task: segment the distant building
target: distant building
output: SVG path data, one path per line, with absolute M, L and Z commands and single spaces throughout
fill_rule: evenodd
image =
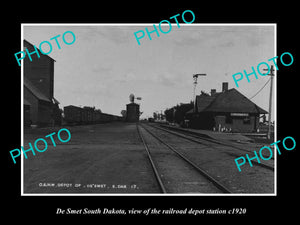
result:
M 59 108 L 59 102 L 55 99 L 53 95 L 54 89 L 54 64 L 55 60 L 48 56 L 43 54 L 38 50 L 40 57 L 39 59 L 36 53 L 31 55 L 32 62 L 27 55 L 23 60 L 24 66 L 24 121 L 24 125 L 27 126 L 31 124 L 42 126 L 47 126 L 61 123 L 61 111 Z M 24 41 L 24 52 L 26 48 L 31 53 L 35 50 L 32 44 L 25 40 Z
M 140 113 L 139 106 L 140 108 L 139 104 L 133 103 L 134 102 L 127 104 L 126 111 L 126 120 L 124 121 L 129 122 L 137 122 L 139 121 Z
M 259 119 L 261 114 L 267 114 L 267 112 L 258 106 L 234 88 L 228 90 L 228 83 L 223 83 L 222 92 L 216 92 L 216 88 L 211 90 L 211 95 L 202 92 L 202 94 L 196 97 L 195 108 L 187 112 L 186 116 L 190 121 L 190 127 L 194 128 L 221 131 L 244 132 L 253 132 L 257 131 L 259 124 Z

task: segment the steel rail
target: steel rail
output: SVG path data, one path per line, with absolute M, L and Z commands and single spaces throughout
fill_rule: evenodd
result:
M 243 149 L 224 143 L 213 140 L 206 139 L 201 137 L 188 134 L 183 134 L 178 131 L 177 134 L 175 131 L 171 131 L 157 126 L 149 125 L 150 126 L 164 131 L 174 135 L 178 136 L 196 143 L 211 147 L 213 147 L 212 146 L 201 142 L 201 141 L 193 139 L 194 138 L 200 139 L 202 139 L 209 142 L 215 143 L 221 145 L 223 145 L 237 149 L 242 150 L 242 151 L 252 153 L 251 151 L 246 151 L 248 150 Z M 263 167 L 270 170 L 274 171 L 274 167 L 268 165 L 263 163 L 259 163 L 255 161 L 252 162 L 252 163 L 259 166 Z M 227 155 L 231 155 L 237 157 L 238 157 L 242 156 L 234 153 L 231 153 Z M 189 135 L 190 137 L 188 137 Z
M 139 127 L 137 123 L 136 125 L 137 129 L 140 139 L 141 139 L 147 153 L 148 158 L 150 162 L 152 168 L 156 179 L 159 185 L 159 187 L 162 193 L 167 193 L 167 192 L 161 179 L 157 169 L 154 163 L 148 147 L 139 129 Z
M 191 132 L 190 132 L 176 128 L 169 127 L 163 126 L 163 127 L 167 128 L 167 129 L 165 129 L 159 126 L 155 126 L 151 125 L 151 126 L 159 129 L 164 130 L 167 132 L 171 133 L 171 131 L 170 130 L 166 130 L 169 128 L 170 129 L 174 131 L 175 130 L 180 133 L 184 133 L 182 134 L 187 135 L 191 137 L 192 137 L 213 143 L 221 145 L 224 145 L 230 147 L 247 152 L 252 153 L 251 151 L 247 150 L 231 144 L 224 142 L 216 140 L 209 138 L 205 138 L 200 136 L 196 134 L 191 134 Z M 273 155 L 271 159 L 273 159 L 274 161 Z M 208 144 L 207 146 L 209 146 Z
M 203 176 L 210 181 L 220 190 L 225 193 L 231 193 L 231 191 L 218 181 L 207 173 L 201 168 L 194 163 L 181 153 L 176 150 L 176 149 L 169 145 L 146 128 L 142 125 L 139 125 L 142 127 L 150 134 L 159 141 L 166 146 L 171 150 L 177 154 L 178 156 L 184 160 L 194 168 Z

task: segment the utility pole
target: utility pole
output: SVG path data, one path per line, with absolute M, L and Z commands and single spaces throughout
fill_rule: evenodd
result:
M 273 86 L 273 82 L 274 72 L 273 74 L 274 70 L 273 65 L 271 65 L 270 74 L 266 74 L 270 76 L 271 76 L 270 92 L 269 103 L 269 116 L 268 127 L 268 131 L 267 138 L 270 139 L 271 137 L 271 123 L 272 107 L 272 100 Z M 267 71 L 269 70 L 265 69 L 263 70 Z
M 198 76 L 206 76 L 206 74 L 193 74 L 194 84 L 193 96 L 194 104 L 194 112 L 196 112 L 196 100 L 195 97 L 196 99 L 195 93 L 196 89 L 197 81 Z

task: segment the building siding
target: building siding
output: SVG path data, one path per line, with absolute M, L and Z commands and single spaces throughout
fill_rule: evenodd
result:
M 38 100 L 25 86 L 24 88 L 24 97 L 30 104 L 30 116 L 29 120 L 30 120 L 32 124 L 38 124 Z
M 24 59 L 24 78 L 28 81 L 26 85 L 24 83 L 24 97 L 30 104 L 30 111 L 24 115 L 24 121 L 30 121 L 31 124 L 42 126 L 46 126 L 53 125 L 55 121 L 59 122 L 58 114 L 60 113 L 61 118 L 61 112 L 59 111 L 58 104 L 55 105 L 52 101 L 53 101 L 54 83 L 54 61 L 50 56 L 44 55 L 38 50 L 40 58 L 36 53 L 31 54 L 32 62 L 27 55 Z M 30 52 L 28 53 L 33 53 L 35 50 L 32 44 L 24 40 L 24 52 L 26 48 Z M 26 118 L 29 116 L 31 118 Z
M 221 115 L 215 116 L 215 130 L 220 131 L 220 129 L 230 130 L 233 132 L 252 132 L 256 131 L 258 120 L 256 119 L 257 117 L 253 115 L 251 115 L 248 117 L 247 118 L 249 118 L 248 122 L 246 122 L 246 118 L 247 117 L 233 117 L 227 114 L 224 115 Z M 228 118 L 229 116 L 229 120 Z
M 127 104 L 127 108 L 126 121 L 129 122 L 138 122 L 139 120 L 140 113 L 139 109 L 139 105 L 134 103 L 129 103 L 131 104 Z
M 39 53 L 40 57 L 40 58 L 35 54 L 31 55 L 32 61 L 30 61 L 29 57 L 25 57 L 24 60 L 24 76 L 31 81 L 32 84 L 41 92 L 50 99 L 54 98 L 53 97 L 53 93 L 54 69 L 54 60 L 47 56 L 42 54 L 43 53 Z M 24 46 L 28 49 L 29 52 L 33 52 L 34 50 L 33 46 L 30 44 L 26 42 L 24 42 Z

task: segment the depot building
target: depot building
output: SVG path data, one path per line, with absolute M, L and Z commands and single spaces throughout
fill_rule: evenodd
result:
M 203 129 L 220 131 L 243 132 L 256 132 L 259 127 L 259 118 L 268 113 L 268 112 L 258 106 L 234 88 L 228 90 L 228 83 L 224 82 L 222 85 L 222 92 L 216 92 L 216 89 L 211 89 L 211 95 L 202 92 L 201 95 L 196 96 L 195 107 L 191 110 L 186 113 L 186 117 L 190 122 L 190 127 L 199 129 Z

